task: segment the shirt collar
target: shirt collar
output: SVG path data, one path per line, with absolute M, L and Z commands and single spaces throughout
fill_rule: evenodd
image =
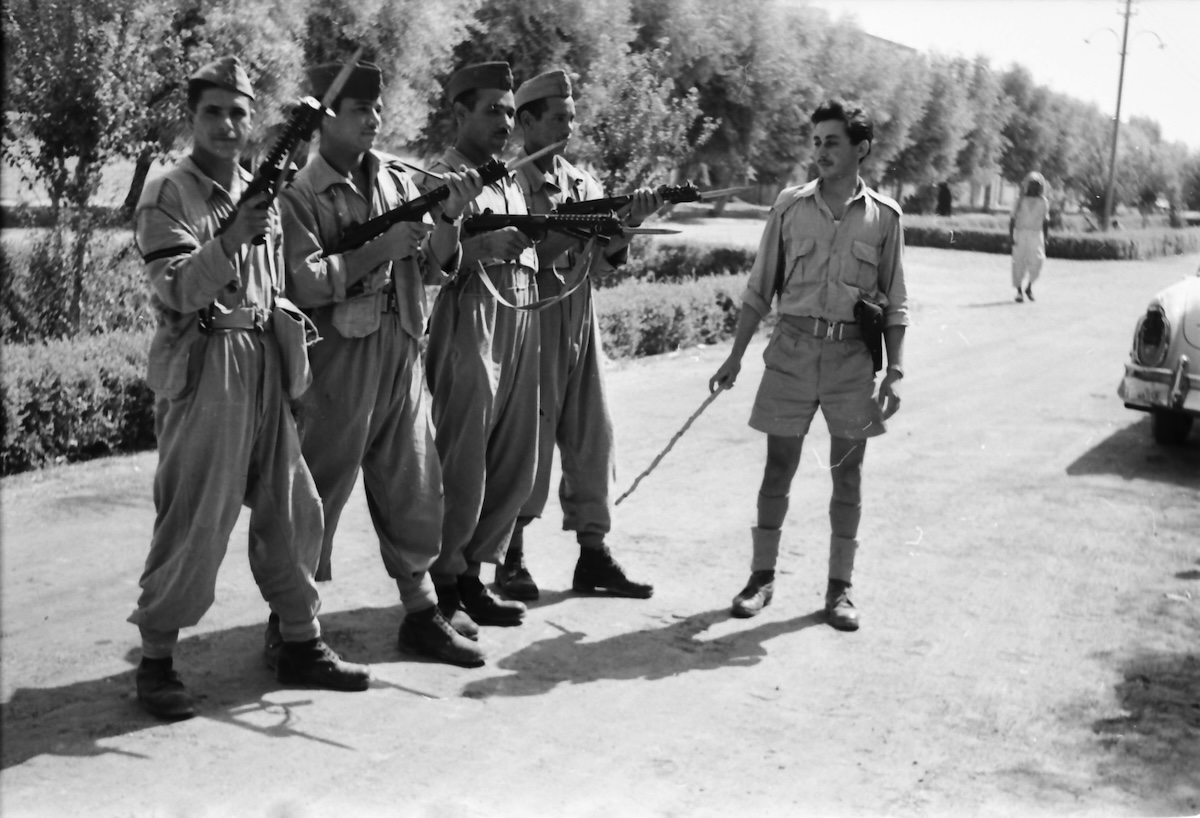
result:
M 201 189 L 206 200 L 211 198 L 215 190 L 219 190 L 233 201 L 235 200 L 235 193 L 239 195 L 244 188 L 254 177 L 239 164 L 235 166 L 236 181 L 234 186 L 236 190 L 230 192 L 202 171 L 189 153 L 180 164 L 180 167 L 193 176 Z
M 319 152 L 308 161 L 313 167 L 308 171 L 309 179 L 315 193 L 319 194 L 337 184 L 346 184 L 366 199 L 370 191 L 357 191 L 351 176 L 335 169 Z M 379 160 L 373 151 L 367 151 L 364 160 L 367 180 L 375 179 L 379 169 Z
M 561 180 L 564 168 L 561 155 L 553 157 L 553 166 L 550 172 L 542 171 L 533 161 L 518 169 L 528 182 L 531 192 L 536 193 L 549 184 L 556 192 L 560 192 L 564 189 Z M 523 148 L 518 158 L 522 159 L 528 156 L 528 152 Z

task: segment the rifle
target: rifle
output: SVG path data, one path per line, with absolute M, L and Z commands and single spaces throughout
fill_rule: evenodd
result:
M 543 239 L 549 231 L 560 232 L 578 239 L 586 240 L 595 237 L 605 240 L 627 234 L 647 234 L 658 235 L 673 234 L 681 231 L 658 228 L 624 227 L 619 219 L 611 212 L 600 214 L 497 214 L 487 210 L 482 214 L 468 216 L 463 222 L 463 231 L 469 234 L 499 230 L 508 227 L 515 227 L 535 241 Z
M 713 199 L 744 189 L 737 187 L 706 191 L 700 191 L 691 181 L 681 185 L 662 185 L 656 190 L 666 203 L 675 204 Z M 605 213 L 617 211 L 631 203 L 633 199 L 633 193 L 616 196 L 563 203 L 556 208 L 558 214 L 586 214 Z
M 268 199 L 261 206 L 264 210 L 275 200 L 295 159 L 300 142 L 309 140 L 325 114 L 334 115 L 328 109 L 349 79 L 363 50 L 361 46 L 337 75 L 321 102 L 310 96 L 303 96 L 293 109 L 285 128 L 276 140 L 259 166 L 252 180 L 244 190 L 237 204 L 238 209 L 248 200 L 262 193 L 268 193 Z M 234 212 L 221 224 L 218 233 L 223 232 L 235 220 L 237 207 Z M 262 245 L 266 237 L 260 234 L 253 239 L 255 245 Z
M 450 191 L 448 185 L 442 185 L 413 200 L 366 221 L 346 228 L 332 254 L 343 253 L 360 247 L 382 234 L 395 224 L 407 221 L 419 221 L 435 206 L 449 197 Z M 509 165 L 493 158 L 476 168 L 484 185 L 489 185 L 503 178 L 511 172 L 551 151 L 561 147 L 563 143 L 557 143 Z

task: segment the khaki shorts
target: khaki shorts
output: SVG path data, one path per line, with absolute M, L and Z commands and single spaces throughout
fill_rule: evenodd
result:
M 754 429 L 769 434 L 792 437 L 805 436 L 819 405 L 832 436 L 849 439 L 863 439 L 880 435 L 886 431 L 881 410 L 874 397 L 875 381 L 871 354 L 864 342 L 858 339 L 835 341 L 816 338 L 782 321 L 777 326 L 763 355 L 766 367 L 754 404 L 749 424 Z

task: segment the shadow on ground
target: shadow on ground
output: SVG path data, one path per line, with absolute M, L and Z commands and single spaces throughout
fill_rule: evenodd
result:
M 475 698 L 498 696 L 530 696 L 548 693 L 561 683 L 583 684 L 603 680 L 659 680 L 690 671 L 712 670 L 725 667 L 754 665 L 768 655 L 765 643 L 771 639 L 800 631 L 825 622 L 825 612 L 819 611 L 785 621 L 769 621 L 748 629 L 706 641 L 697 637 L 713 625 L 731 618 L 727 608 L 690 615 L 671 625 L 621 634 L 594 642 L 584 642 L 585 633 L 560 628 L 560 636 L 534 643 L 500 661 L 497 667 L 514 673 L 474 681 L 465 686 L 462 695 Z
M 1115 432 L 1088 451 L 1067 467 L 1066 471 L 1069 476 L 1100 475 L 1114 475 L 1129 480 L 1138 479 L 1169 483 L 1180 486 L 1200 487 L 1200 435 L 1193 433 L 1182 446 L 1164 446 L 1155 442 L 1151 434 L 1149 415 L 1144 415 L 1140 420 Z
M 52 688 L 17 688 L 9 701 L 0 705 L 4 737 L 0 760 L 0 769 L 7 769 L 40 755 L 92 757 L 122 751 L 100 745 L 101 740 L 131 733 L 163 723 L 142 712 L 135 697 L 135 667 L 141 652 L 135 648 L 124 657 L 131 669 L 110 676 Z M 269 735 L 284 737 L 306 737 L 291 727 L 291 710 L 308 705 L 304 689 L 290 689 L 295 698 L 282 704 L 262 698 L 281 689 L 261 657 L 263 625 L 256 625 L 194 635 L 180 640 L 175 653 L 175 665 L 198 702 L 198 715 Z M 326 640 L 347 659 L 368 664 L 409 660 L 394 648 L 394 639 L 401 615 L 398 609 L 367 608 L 321 615 Z
M 1100 765 L 1099 772 L 1106 781 L 1129 791 L 1145 793 L 1163 801 L 1164 814 L 1200 815 L 1200 654 L 1141 653 L 1126 662 L 1121 669 L 1123 680 L 1116 685 L 1116 694 L 1124 715 L 1098 720 L 1092 726 L 1102 745 L 1112 755 Z

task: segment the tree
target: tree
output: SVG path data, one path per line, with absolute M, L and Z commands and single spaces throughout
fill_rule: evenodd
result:
M 1015 103 L 1003 93 L 999 78 L 991 69 L 986 57 L 978 56 L 972 66 L 967 98 L 972 112 L 972 126 L 966 135 L 965 142 L 957 157 L 957 179 L 975 184 L 984 184 L 1000 171 L 1000 157 L 1007 146 L 1004 131 L 1015 109 Z
M 930 65 L 928 99 L 919 119 L 912 128 L 909 142 L 895 157 L 885 177 L 888 181 L 918 185 L 929 185 L 953 179 L 958 173 L 958 156 L 966 141 L 966 135 L 974 123 L 967 95 L 970 67 L 966 61 L 935 58 Z

